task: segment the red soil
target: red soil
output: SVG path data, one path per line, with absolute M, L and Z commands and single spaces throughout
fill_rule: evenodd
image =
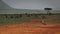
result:
M 40 23 L 37 22 L 39 21 L 34 20 L 33 21 L 25 22 L 24 22 L 20 24 L 16 24 L 8 25 L 0 26 L 0 34 L 60 34 L 60 23 L 55 23 L 44 25 Z M 33 22 L 37 21 L 36 22 L 36 23 Z

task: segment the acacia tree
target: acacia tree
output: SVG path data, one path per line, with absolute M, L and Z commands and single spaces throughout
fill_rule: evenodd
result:
M 45 8 L 43 9 L 47 11 L 47 15 L 51 15 L 50 9 L 51 10 L 53 9 L 51 8 Z M 45 20 L 44 20 L 46 17 L 44 15 L 42 16 L 41 17 L 42 24 L 46 25 Z
M 51 8 L 44 8 L 44 10 L 46 10 L 48 15 L 51 15 L 50 9 L 51 10 L 53 9 Z
M 47 11 L 47 15 L 51 15 L 50 9 L 51 10 L 53 9 L 51 8 L 45 8 L 43 9 Z M 42 24 L 46 25 L 45 20 L 43 19 L 47 18 L 43 15 L 42 17 L 41 15 L 41 20 Z

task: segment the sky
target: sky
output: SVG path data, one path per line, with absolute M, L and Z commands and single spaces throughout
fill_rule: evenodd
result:
M 60 0 L 2 0 L 11 7 L 13 8 L 20 9 L 40 9 L 49 8 L 53 8 L 55 10 L 60 10 Z

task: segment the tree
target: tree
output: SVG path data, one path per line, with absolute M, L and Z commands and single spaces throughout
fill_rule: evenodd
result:
M 43 15 L 42 17 L 41 15 L 41 20 L 42 24 L 46 25 L 45 20 L 43 19 L 47 18 Z M 53 9 L 51 8 L 44 8 L 44 10 L 47 10 L 47 15 L 51 15 L 50 9 L 51 10 Z
M 51 10 L 53 9 L 51 8 L 44 8 L 44 10 L 46 10 L 48 15 L 51 15 L 50 9 Z

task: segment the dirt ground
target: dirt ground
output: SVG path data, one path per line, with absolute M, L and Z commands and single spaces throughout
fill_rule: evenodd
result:
M 24 22 L 20 24 L 16 24 L 8 25 L 0 26 L 0 34 L 60 34 L 60 22 L 48 24 L 46 25 L 41 24 L 39 21 L 40 20 L 35 19 L 37 20 L 31 20 L 27 22 Z

